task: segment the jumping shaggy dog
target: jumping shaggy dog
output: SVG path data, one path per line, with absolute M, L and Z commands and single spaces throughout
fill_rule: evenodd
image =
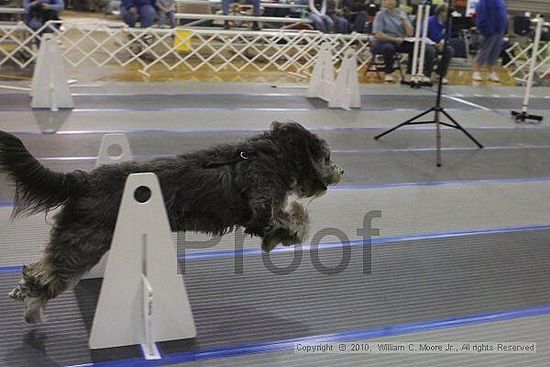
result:
M 98 263 L 110 246 L 126 179 L 129 174 L 141 172 L 154 172 L 159 179 L 172 231 L 194 231 L 217 235 L 229 232 L 236 226 L 245 227 L 245 233 L 262 238 L 262 249 L 269 252 L 279 243 L 286 246 L 303 242 L 307 236 L 308 216 L 302 205 L 296 202 L 287 203 L 290 193 L 302 198 L 322 195 L 329 185 L 339 183 L 343 170 L 331 162 L 330 151 L 327 143 L 297 123 L 274 122 L 270 130 L 236 144 L 219 146 L 175 157 L 102 166 L 90 172 L 76 171 L 67 174 L 53 172 L 41 165 L 15 136 L 0 131 L 0 168 L 14 180 L 16 187 L 12 218 L 60 208 L 54 219 L 49 242 L 38 262 L 23 266 L 22 278 L 9 297 L 25 302 L 24 319 L 29 323 L 39 322 L 47 302 L 78 282 L 81 277 Z

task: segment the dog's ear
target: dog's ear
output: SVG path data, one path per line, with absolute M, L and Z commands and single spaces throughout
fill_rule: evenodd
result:
M 271 125 L 271 130 L 274 131 L 280 129 L 283 124 L 284 123 L 282 123 L 278 121 L 273 121 Z
M 288 143 L 289 141 L 292 137 L 292 128 L 289 123 L 277 121 L 273 121 L 271 127 L 271 135 L 276 139 L 280 141 L 283 141 Z
M 295 140 L 304 140 L 305 135 L 309 132 L 300 124 L 296 122 L 292 121 L 284 122 L 274 121 L 271 126 L 271 130 L 272 136 L 291 142 Z

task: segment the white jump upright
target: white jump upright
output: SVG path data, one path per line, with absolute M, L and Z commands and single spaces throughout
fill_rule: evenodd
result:
M 533 80 L 537 66 L 537 59 L 539 55 L 539 46 L 542 30 L 542 26 L 544 19 L 538 16 L 534 21 L 536 23 L 535 30 L 535 35 L 533 45 L 531 50 L 532 54 L 530 59 L 529 70 L 523 102 L 521 112 L 513 111 L 511 113 L 514 118 L 516 122 L 524 122 L 527 120 L 533 120 L 537 122 L 541 122 L 543 118 L 542 116 L 529 114 L 528 109 L 531 91 Z
M 422 23 L 423 5 L 418 5 L 417 10 L 416 25 L 415 30 L 413 50 L 413 57 L 411 65 L 411 82 L 417 82 L 417 78 L 418 76 L 417 72 L 418 64 L 418 58 L 420 45 L 418 41 L 420 39 L 421 25 Z
M 426 4 L 421 7 L 421 14 L 423 8 L 424 10 L 422 21 L 422 25 L 421 40 L 417 40 L 417 42 L 420 42 L 420 54 L 418 62 L 417 71 L 420 77 L 424 77 L 424 67 L 425 57 L 426 45 L 428 41 L 427 33 L 428 31 L 428 24 L 429 18 L 430 6 Z
M 307 98 L 320 98 L 326 101 L 329 101 L 332 95 L 334 88 L 334 74 L 332 62 L 332 55 L 329 43 L 325 41 L 321 46 L 321 48 L 314 66 L 312 75 L 309 87 L 307 91 Z
M 431 85 L 431 83 L 424 83 L 422 80 L 424 76 L 423 70 L 424 68 L 425 51 L 428 40 L 427 34 L 429 14 L 430 9 L 429 5 L 418 5 L 415 31 L 411 73 L 411 82 L 403 81 L 404 84 L 410 84 L 410 86 L 414 88 L 419 87 L 422 85 Z
M 127 137 L 123 134 L 105 134 L 102 138 L 96 163 L 96 168 L 102 165 L 109 164 L 120 163 L 132 160 L 133 157 Z M 108 254 L 107 252 L 98 264 L 82 277 L 82 279 L 92 279 L 103 278 Z M 113 152 L 114 148 L 118 151 Z
M 330 108 L 342 108 L 348 110 L 352 108 L 361 108 L 361 99 L 359 89 L 359 84 L 357 70 L 357 61 L 355 52 L 349 49 L 343 59 L 341 68 L 336 80 L 332 95 L 328 102 Z
M 73 108 L 73 101 L 68 82 L 64 69 L 62 54 L 55 38 L 52 34 L 45 34 L 42 39 L 33 76 L 30 95 L 32 96 L 31 108 L 48 108 L 53 111 L 66 108 Z
M 89 343 L 92 349 L 117 347 L 129 345 L 141 344 L 146 358 L 151 359 L 160 358 L 155 342 L 191 338 L 196 337 L 196 329 L 183 278 L 178 272 L 177 252 L 174 244 L 158 178 L 154 173 L 136 173 L 128 176 L 125 186 L 97 307 L 95 313 Z

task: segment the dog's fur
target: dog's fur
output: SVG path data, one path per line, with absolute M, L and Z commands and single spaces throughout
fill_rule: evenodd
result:
M 39 322 L 47 301 L 55 297 L 79 281 L 81 276 L 97 264 L 110 245 L 126 178 L 131 173 L 154 172 L 159 178 L 172 231 L 197 231 L 219 236 L 241 225 L 249 235 L 262 237 L 262 250 L 269 251 L 280 243 L 286 246 L 304 241 L 307 234 L 308 216 L 303 206 L 294 201 L 287 210 L 287 196 L 294 194 L 300 197 L 315 197 L 325 193 L 327 186 L 338 183 L 344 171 L 331 162 L 328 144 L 298 124 L 274 122 L 269 131 L 233 145 L 222 145 L 173 158 L 167 158 L 102 166 L 88 173 L 77 171 L 66 174 L 53 172 L 41 165 L 15 136 L 0 131 L 0 169 L 8 173 L 16 185 L 13 218 L 58 208 L 50 239 L 40 260 L 23 268 L 21 281 L 10 294 L 12 298 L 26 302 L 25 320 L 30 323 Z

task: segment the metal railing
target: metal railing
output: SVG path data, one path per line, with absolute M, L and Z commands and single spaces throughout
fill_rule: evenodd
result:
M 153 67 L 161 67 L 171 70 L 181 67 L 194 71 L 204 68 L 214 71 L 231 70 L 238 72 L 247 70 L 258 71 L 270 70 L 292 72 L 305 77 L 310 75 L 318 52 L 324 42 L 329 42 L 333 56 L 333 63 L 338 69 L 348 49 L 354 48 L 358 56 L 358 69 L 364 68 L 371 56 L 368 36 L 361 34 L 346 35 L 338 34 L 324 34 L 317 31 L 291 31 L 287 30 L 259 31 L 208 29 L 159 29 L 155 28 L 139 29 L 116 26 L 108 22 L 94 23 L 78 21 L 49 22 L 35 32 L 22 23 L 0 26 L 0 67 L 11 62 L 22 68 L 28 67 L 37 57 L 36 40 L 40 40 L 44 32 L 53 32 L 61 47 L 65 62 L 71 66 L 77 67 L 89 62 L 99 67 L 107 65 L 117 65 L 123 67 L 133 63 L 139 64 L 139 70 L 147 76 Z

